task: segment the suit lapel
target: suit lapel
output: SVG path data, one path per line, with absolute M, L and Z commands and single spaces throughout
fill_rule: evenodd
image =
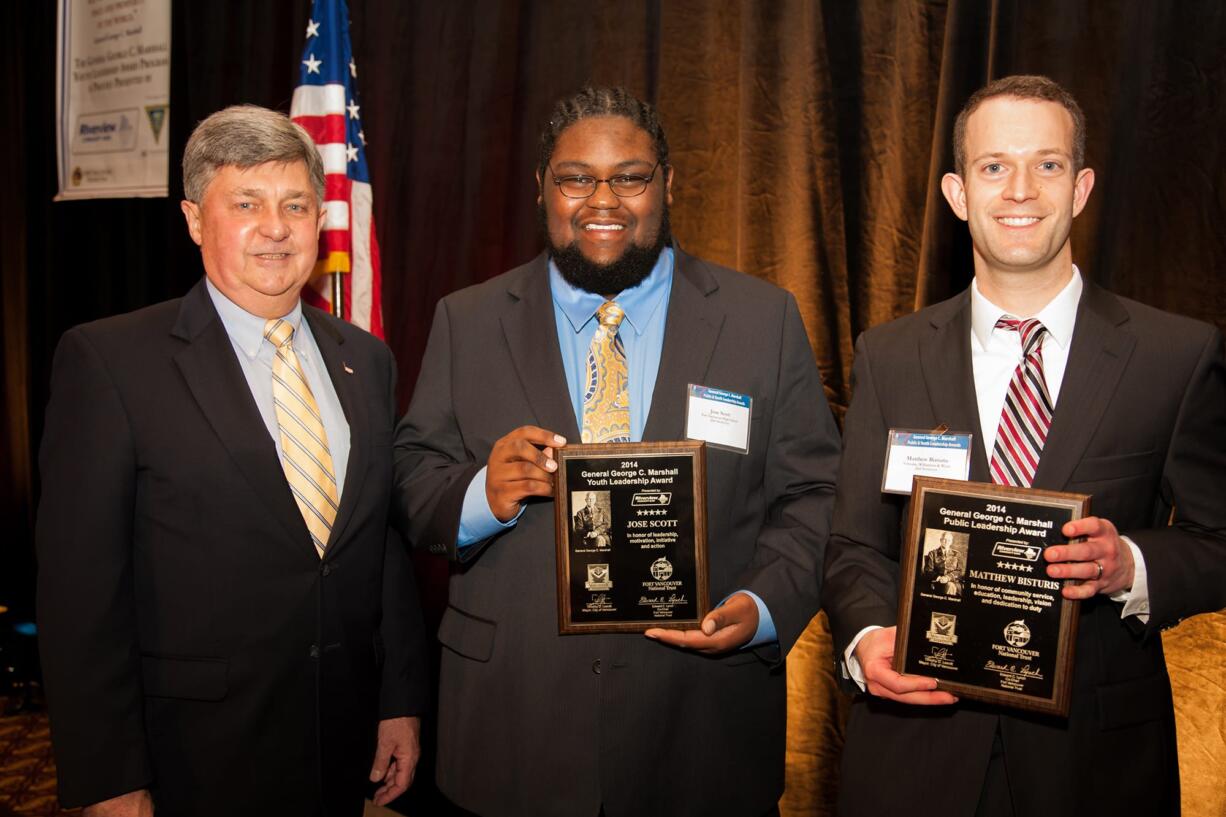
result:
M 539 426 L 561 434 L 571 441 L 578 442 L 581 436 L 570 399 L 558 341 L 548 274 L 546 254 L 542 253 L 508 284 L 509 304 L 499 317 L 509 350 L 524 391 Z
M 350 443 L 345 482 L 342 489 L 339 509 L 333 524 L 324 558 L 329 558 L 343 546 L 345 529 L 353 517 L 355 507 L 359 501 L 368 466 L 371 424 L 369 420 L 367 406 L 362 394 L 362 378 L 376 376 L 381 373 L 349 370 L 344 357 L 344 337 L 328 323 L 321 312 L 304 304 L 303 309 L 304 316 L 309 322 L 315 341 L 343 410 L 350 432 Z
M 644 429 L 643 440 L 683 440 L 687 394 L 683 389 L 686 384 L 704 384 L 725 315 L 716 298 L 710 297 L 718 288 L 718 282 L 701 261 L 675 248 L 674 252 L 675 264 L 662 351 L 652 402 Z
M 1036 487 L 1060 490 L 1066 485 L 1100 423 L 1103 415 L 1111 401 L 1135 344 L 1135 337 L 1122 328 L 1128 319 L 1127 313 L 1112 294 L 1086 281 L 1080 304 L 1067 364 L 1048 437 L 1037 468 L 1034 483 Z
M 276 453 L 276 448 L 253 398 L 230 339 L 201 281 L 185 296 L 172 334 L 188 343 L 175 357 L 175 361 L 200 408 L 261 504 L 286 530 L 289 538 L 284 542 L 302 556 L 314 554 L 309 533 L 290 491 Z
M 980 426 L 970 350 L 971 311 L 969 291 L 935 307 L 931 318 L 932 332 L 921 341 L 919 352 L 923 377 L 936 423 L 947 425 L 952 432 L 969 432 L 973 433 L 970 479 L 974 481 L 991 481 Z

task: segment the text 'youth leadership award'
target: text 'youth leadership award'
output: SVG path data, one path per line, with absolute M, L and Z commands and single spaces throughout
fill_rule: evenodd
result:
M 1065 542 L 1061 527 L 1088 514 L 1090 496 L 981 483 L 917 477 L 914 481 L 909 522 L 903 556 L 894 670 L 937 678 L 939 688 L 965 698 L 1067 717 L 1079 604 L 1062 596 L 1062 582 L 1047 577 L 1044 548 Z
M 563 634 L 622 632 L 642 632 L 651 627 L 680 628 L 697 627 L 709 609 L 705 501 L 705 444 L 687 441 L 664 443 L 620 443 L 568 446 L 558 450 L 555 500 L 559 631 Z

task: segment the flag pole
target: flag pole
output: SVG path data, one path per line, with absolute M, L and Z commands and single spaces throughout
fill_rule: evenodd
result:
M 331 314 L 336 317 L 344 319 L 343 273 L 339 270 L 331 274 Z

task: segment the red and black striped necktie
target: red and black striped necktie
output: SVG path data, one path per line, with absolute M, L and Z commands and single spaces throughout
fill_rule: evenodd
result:
M 1042 341 L 1048 330 L 1036 319 L 1020 320 L 1004 315 L 997 322 L 995 328 L 1020 332 L 1023 356 L 1015 370 L 1007 392 L 996 436 L 990 467 L 994 483 L 1024 487 L 1031 487 L 1051 423 L 1054 408 L 1045 380 L 1042 357 Z

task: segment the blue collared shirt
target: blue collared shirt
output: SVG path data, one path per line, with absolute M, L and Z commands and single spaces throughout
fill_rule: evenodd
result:
M 671 248 L 665 248 L 648 276 L 635 287 L 621 292 L 614 299 L 626 314 L 618 330 L 626 354 L 629 383 L 631 442 L 641 441 L 653 397 L 662 351 L 674 271 L 674 255 Z M 582 427 L 582 405 L 588 352 L 598 325 L 596 312 L 607 298 L 575 287 L 565 280 L 551 260 L 549 264 L 550 287 L 553 299 L 555 323 L 563 365 L 577 426 Z M 504 525 L 492 514 L 485 493 L 486 468 L 482 467 L 471 481 L 465 495 L 456 545 L 461 548 L 495 535 L 515 525 L 519 516 Z M 748 646 L 754 646 L 778 640 L 773 621 L 763 601 L 755 593 L 744 591 L 756 602 L 759 614 L 759 627 Z
M 251 392 L 280 458 L 282 453 L 272 394 L 272 364 L 276 350 L 263 336 L 266 319 L 248 313 L 229 299 L 206 278 L 206 288 L 232 344 Z M 302 319 L 302 309 L 300 301 L 283 319 L 295 327 L 292 343 L 294 350 L 319 409 L 333 463 L 339 501 L 344 485 L 350 449 L 350 429 L 332 382 L 324 364 L 308 323 Z

